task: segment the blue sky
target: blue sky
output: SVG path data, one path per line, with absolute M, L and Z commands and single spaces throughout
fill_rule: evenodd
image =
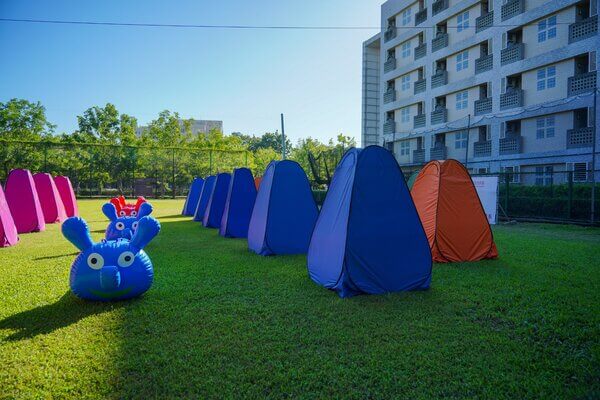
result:
M 58 125 L 57 132 L 72 132 L 76 127 L 76 116 L 90 106 L 113 102 L 120 111 L 137 117 L 140 124 L 148 122 L 164 109 L 176 111 L 186 118 L 223 119 L 226 134 L 235 131 L 257 134 L 278 129 L 280 112 L 286 114 L 286 132 L 295 143 L 300 138 L 310 136 L 325 140 L 342 132 L 360 140 L 361 99 L 361 42 L 374 34 L 375 30 L 314 31 L 185 29 L 55 25 L 0 22 L 0 47 L 2 54 L 0 65 L 0 102 L 16 97 L 41 102 L 46 107 L 49 120 Z M 152 23 L 265 25 L 379 26 L 380 0 L 286 0 L 87 1 L 46 1 L 0 0 L 0 15 L 4 18 L 24 18 Z

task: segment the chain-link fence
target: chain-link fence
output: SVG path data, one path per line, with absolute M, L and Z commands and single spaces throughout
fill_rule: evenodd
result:
M 0 141 L 0 182 L 4 183 L 11 169 L 22 168 L 35 172 L 47 172 L 53 175 L 69 175 L 78 197 L 105 197 L 118 194 L 133 196 L 141 195 L 155 198 L 185 196 L 194 176 L 205 176 L 219 172 L 230 172 L 235 168 L 249 166 L 249 153 L 245 151 L 235 151 L 212 149 L 198 149 L 174 147 L 161 148 L 157 147 L 125 146 L 101 144 L 11 141 Z

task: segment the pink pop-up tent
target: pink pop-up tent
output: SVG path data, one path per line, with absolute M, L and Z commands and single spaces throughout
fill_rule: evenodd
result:
M 43 213 L 44 217 L 45 223 L 50 223 L 61 222 L 67 219 L 65 209 L 53 179 L 51 175 L 47 173 L 35 173 L 33 177 Z
M 13 219 L 1 185 L 0 186 L 0 247 L 6 247 L 11 246 L 16 244 L 19 240 L 17 230 Z
M 5 185 L 5 196 L 18 232 L 19 233 L 26 233 L 45 230 L 45 224 L 44 217 L 32 175 L 28 170 L 20 169 L 15 169 L 10 172 Z
M 55 176 L 54 180 L 56 187 L 60 195 L 61 200 L 62 200 L 67 217 L 78 216 L 78 208 L 76 199 L 74 191 L 69 177 L 65 176 Z

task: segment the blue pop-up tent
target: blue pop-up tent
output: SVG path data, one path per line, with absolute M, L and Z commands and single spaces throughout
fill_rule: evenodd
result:
M 206 177 L 203 186 L 199 199 L 195 212 L 193 220 L 197 222 L 202 222 L 211 196 L 215 185 L 216 180 L 216 176 L 213 175 Z
M 310 277 L 317 283 L 338 293 L 341 298 L 360 294 L 379 294 L 398 291 L 427 289 L 430 285 L 432 262 L 429 244 L 401 170 L 394 157 L 389 151 L 379 146 L 370 146 L 363 149 L 350 149 L 338 164 L 311 239 L 307 263 Z
M 204 214 L 203 221 L 203 226 L 211 228 L 219 228 L 225 206 L 229 185 L 231 178 L 231 174 L 227 173 L 217 173 L 215 184 Z
M 195 177 L 191 185 L 183 208 L 182 215 L 187 216 L 194 216 L 198 203 L 204 182 L 204 179 L 197 177 Z
M 220 227 L 219 234 L 224 237 L 243 238 L 247 238 L 249 224 L 256 198 L 257 191 L 252 173 L 248 168 L 240 168 L 234 170 L 230 183 Z
M 310 237 L 318 215 L 318 210 L 314 200 L 308 179 L 303 169 L 298 163 L 288 160 L 273 161 L 268 165 L 259 189 L 250 222 L 248 234 L 248 245 L 251 250 L 261 255 L 294 254 L 307 253 Z

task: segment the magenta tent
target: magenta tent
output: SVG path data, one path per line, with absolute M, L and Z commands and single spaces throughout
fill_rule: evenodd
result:
M 19 233 L 27 233 L 45 230 L 45 224 L 44 217 L 32 175 L 28 170 L 20 169 L 14 169 L 9 174 L 5 186 L 5 196 L 18 232 Z
M 61 222 L 67 219 L 65 209 L 53 179 L 51 175 L 47 173 L 35 173 L 33 177 L 43 213 L 44 217 L 45 223 L 50 223 Z
M 64 207 L 67 217 L 78 216 L 78 208 L 76 199 L 74 191 L 69 177 L 65 176 L 57 176 L 53 178 L 58 191 Z
M 0 247 L 6 247 L 11 246 L 16 244 L 19 240 L 17 230 L 13 219 L 1 185 L 0 186 Z

